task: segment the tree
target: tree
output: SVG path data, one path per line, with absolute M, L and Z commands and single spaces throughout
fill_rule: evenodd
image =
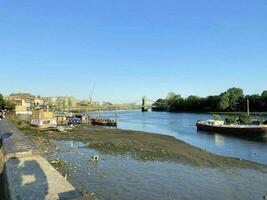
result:
M 0 94 L 0 109 L 4 109 L 5 105 L 5 100 L 4 102 L 3 96 L 4 95 Z
M 190 96 L 186 99 L 185 100 L 184 102 L 185 108 L 187 111 L 201 111 L 202 108 L 201 103 L 201 98 L 197 96 L 192 95 Z
M 157 101 L 152 104 L 152 107 L 153 111 L 166 111 L 167 107 L 168 107 L 168 103 L 166 99 L 158 99 Z
M 226 110 L 229 106 L 230 104 L 229 97 L 229 93 L 225 92 L 226 93 L 222 93 L 219 98 L 219 110 L 222 111 Z
M 177 94 L 174 92 L 169 92 L 166 98 L 168 100 L 174 98 Z
M 11 103 L 7 101 L 5 104 L 5 109 L 10 110 L 14 110 L 15 108 L 15 104 Z
M 261 97 L 265 99 L 267 99 L 267 90 L 266 90 L 262 92 Z
M 240 88 L 236 88 L 235 87 L 228 89 L 227 92 L 229 95 L 229 107 L 231 111 L 235 110 L 235 107 L 239 100 L 243 98 L 244 97 L 243 90 Z
M 15 105 L 7 101 L 5 101 L 2 94 L 0 94 L 0 109 L 14 110 L 15 109 Z
M 182 111 L 183 107 L 183 97 L 182 99 L 181 95 L 178 95 L 176 94 L 169 97 L 171 98 L 167 99 L 168 105 L 168 106 L 167 110 L 171 112 L 173 112 Z
M 219 111 L 220 109 L 219 110 L 220 104 L 219 106 L 220 101 L 220 97 L 218 96 L 209 96 L 206 98 L 202 98 L 203 100 L 201 104 L 203 104 L 200 106 L 203 106 L 203 111 Z
M 153 110 L 167 111 L 174 112 L 182 111 L 203 112 L 227 111 L 246 111 L 247 105 L 247 98 L 250 102 L 251 111 L 261 111 L 259 112 L 267 111 L 267 90 L 263 91 L 261 95 L 254 95 L 244 96 L 242 88 L 237 88 L 233 87 L 224 92 L 219 95 L 205 97 L 205 98 L 192 95 L 185 99 L 173 92 L 171 92 L 167 95 L 166 99 L 160 99 L 152 105 L 154 106 Z
M 267 90 L 266 90 L 262 92 L 261 96 L 262 106 L 263 104 L 262 109 L 263 110 L 265 110 L 266 112 L 267 108 Z

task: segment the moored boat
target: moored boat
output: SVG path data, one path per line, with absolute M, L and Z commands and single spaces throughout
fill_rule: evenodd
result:
M 208 120 L 204 121 L 198 121 L 196 124 L 198 130 L 201 131 L 205 131 L 222 133 L 227 134 L 237 135 L 256 136 L 266 136 L 267 134 L 267 126 L 266 124 L 258 125 L 243 125 L 229 124 L 225 124 L 225 122 L 220 120 Z
M 92 125 L 103 126 L 108 126 L 115 127 L 117 126 L 117 122 L 113 120 L 109 119 L 96 118 L 92 118 L 94 119 L 91 119 L 91 123 Z

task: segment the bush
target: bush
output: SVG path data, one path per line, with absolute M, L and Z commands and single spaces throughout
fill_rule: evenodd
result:
M 237 124 L 237 121 L 235 116 L 229 116 L 225 118 L 225 122 L 229 124 Z
M 213 115 L 214 119 L 215 120 L 220 121 L 221 120 L 221 116 L 217 114 L 215 114 Z
M 239 118 L 239 123 L 242 124 L 252 124 L 252 120 L 250 116 L 243 114 L 244 115 L 240 115 Z

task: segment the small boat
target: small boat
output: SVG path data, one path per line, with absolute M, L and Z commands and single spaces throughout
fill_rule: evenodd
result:
M 225 124 L 225 122 L 220 120 L 208 120 L 204 121 L 198 121 L 196 124 L 198 130 L 201 131 L 205 131 L 221 133 L 228 134 L 237 135 L 256 136 L 266 136 L 267 134 L 267 126 L 266 124 L 260 125 L 241 125 L 229 124 Z
M 76 117 L 73 117 L 68 119 L 68 123 L 67 123 L 70 127 L 70 125 L 75 126 L 81 125 L 81 119 Z
M 113 120 L 109 119 L 97 118 L 93 118 L 92 120 L 91 118 L 91 123 L 92 125 L 101 126 L 108 126 L 115 127 L 117 126 L 117 122 Z

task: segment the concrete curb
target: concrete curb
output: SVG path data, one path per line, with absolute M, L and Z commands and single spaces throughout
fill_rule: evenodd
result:
M 34 144 L 19 130 L 13 125 L 4 120 L 0 120 L 0 135 L 2 139 L 2 159 L 4 163 L 2 172 L 4 181 L 5 198 L 13 200 L 46 200 L 69 199 L 76 199 L 82 196 L 67 180 L 65 180 L 53 166 L 38 153 L 40 153 Z

